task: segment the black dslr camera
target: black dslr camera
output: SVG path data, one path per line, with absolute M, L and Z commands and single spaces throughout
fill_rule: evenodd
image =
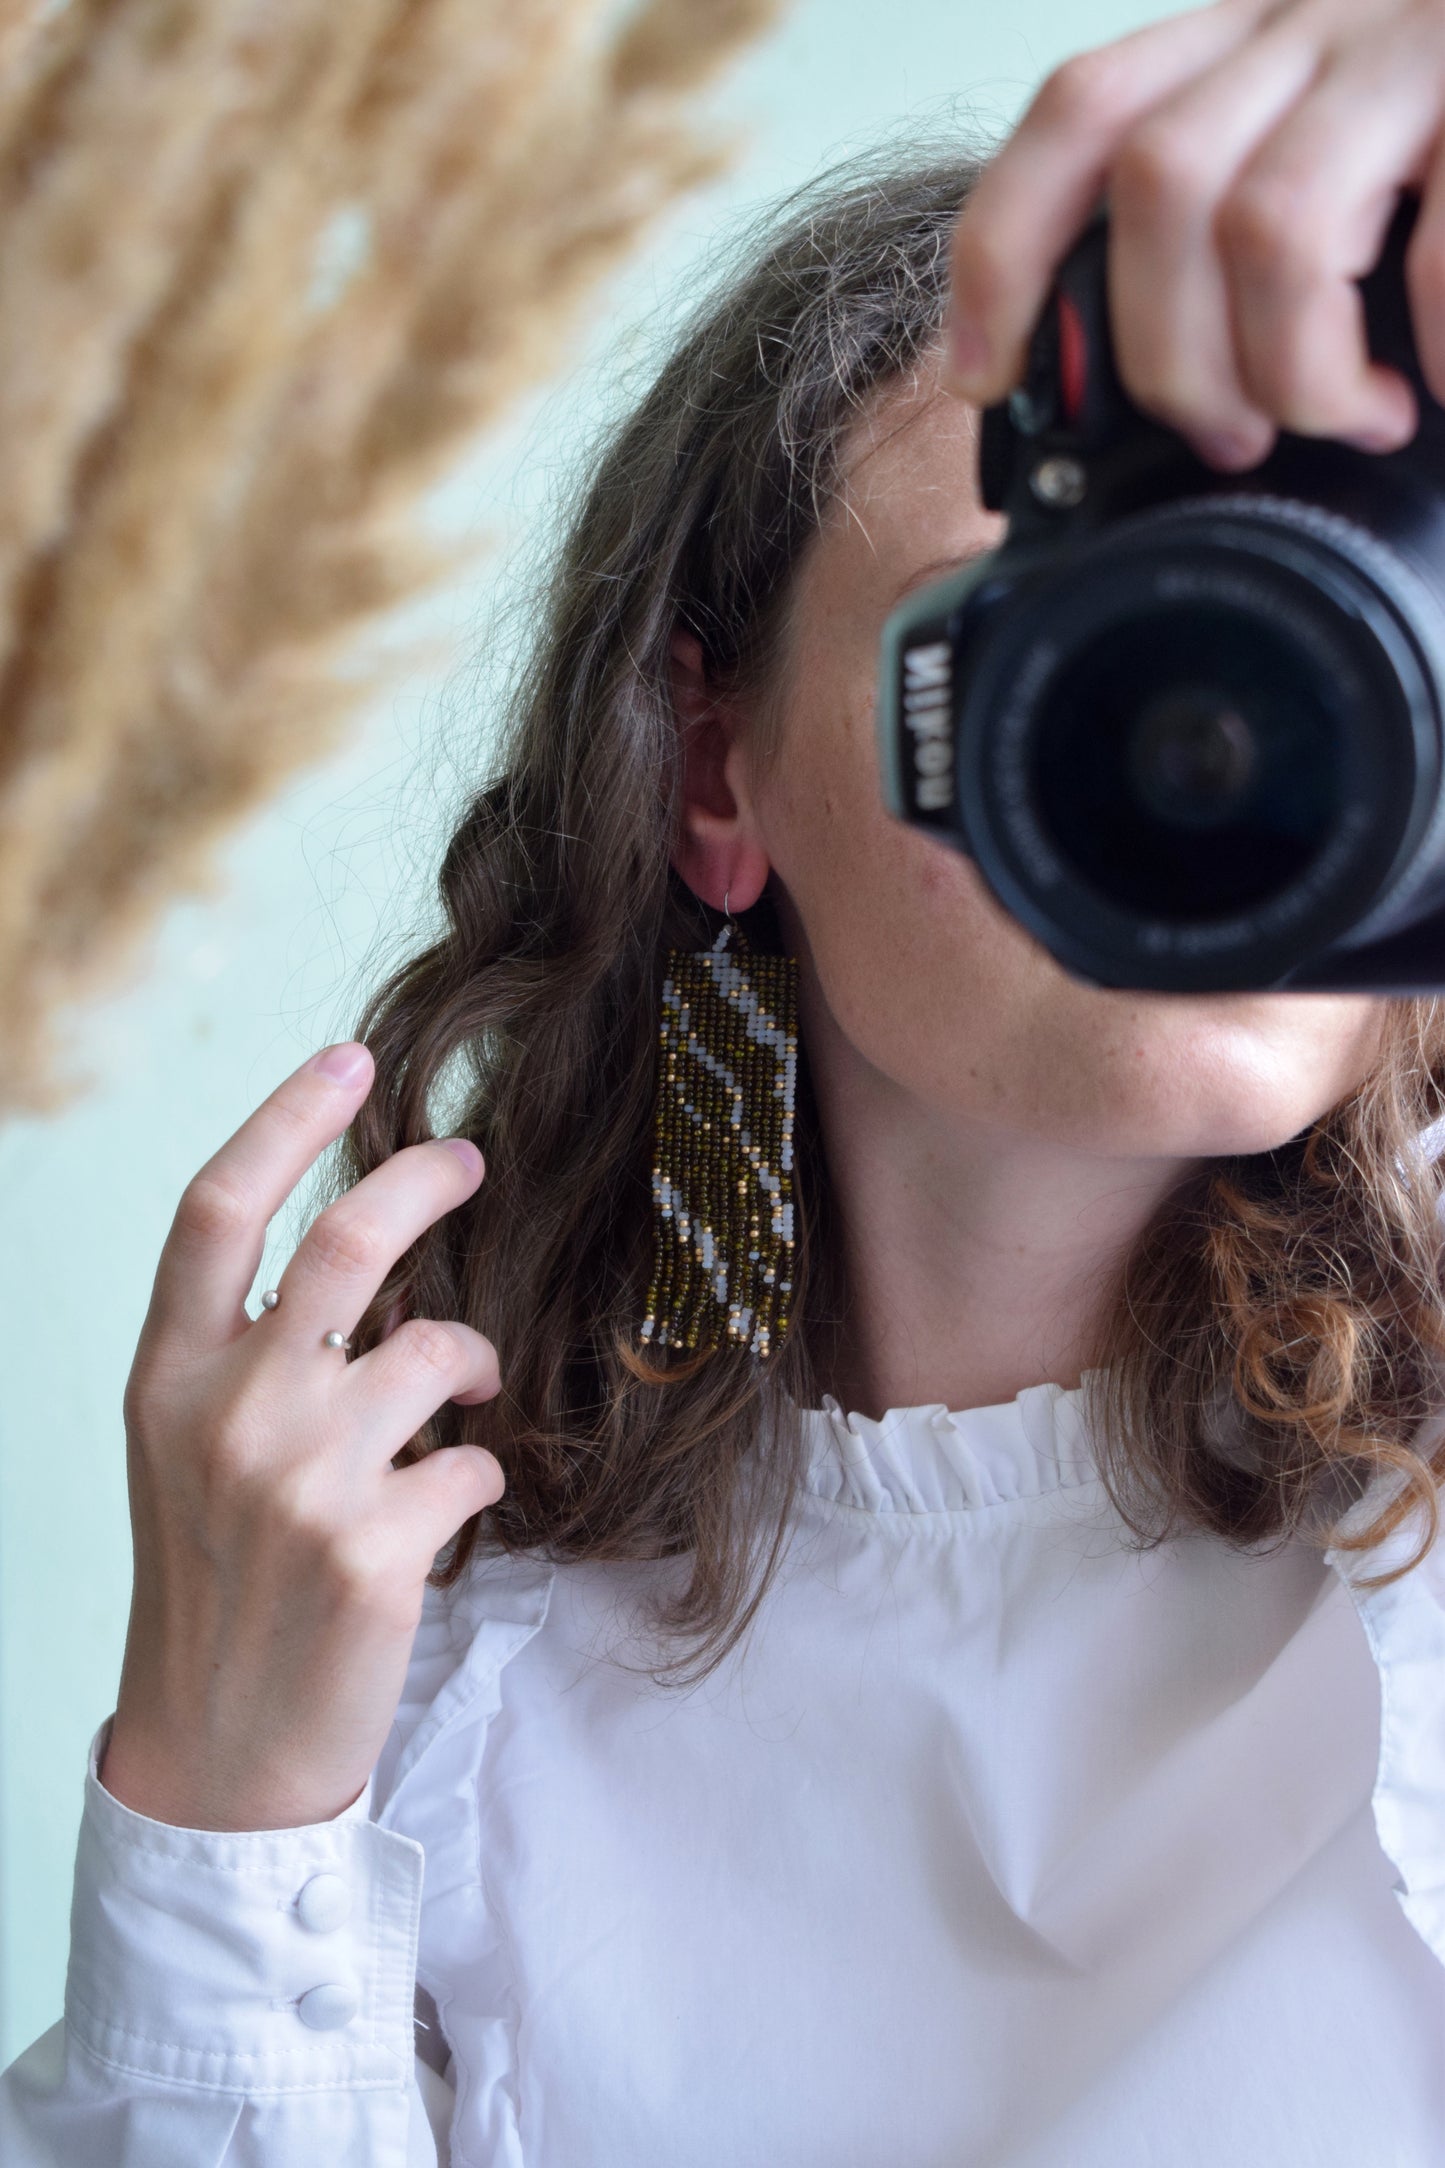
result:
M 903 603 L 885 627 L 878 726 L 886 799 L 892 813 L 973 857 L 994 895 L 1076 978 L 1103 986 L 1181 991 L 1323 990 L 1412 995 L 1445 987 L 1445 416 L 1419 374 L 1404 280 L 1404 254 L 1420 200 L 1403 197 L 1377 268 L 1361 282 L 1372 357 L 1401 369 L 1420 398 L 1421 428 L 1404 450 L 1381 456 L 1284 431 L 1267 459 L 1242 477 L 1208 468 L 1181 437 L 1135 408 L 1116 376 L 1106 298 L 1107 211 L 1102 209 L 1063 265 L 1034 337 L 1025 384 L 983 415 L 979 466 L 983 503 L 1011 518 L 1005 545 Z

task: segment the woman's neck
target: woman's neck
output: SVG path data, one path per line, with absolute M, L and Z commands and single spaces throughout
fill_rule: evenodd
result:
M 1026 1385 L 1052 1380 L 1072 1390 L 1088 1366 L 1124 1259 L 1156 1209 L 1194 1162 L 1159 1158 L 1131 1160 L 1073 1149 L 926 1107 L 864 1060 L 824 1014 L 807 1033 L 809 1067 L 836 1204 L 835 1221 L 845 1269 L 846 1315 L 818 1347 L 818 1380 L 846 1409 L 877 1418 L 891 1407 L 937 1402 L 959 1409 L 1009 1401 Z

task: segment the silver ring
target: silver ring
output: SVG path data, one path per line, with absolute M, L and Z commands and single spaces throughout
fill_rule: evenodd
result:
M 334 1329 L 324 1334 L 322 1344 L 330 1348 L 337 1348 L 349 1351 L 353 1341 L 338 1330 Z M 278 1307 L 280 1300 L 279 1290 L 271 1289 L 263 1292 L 260 1299 L 264 1311 L 273 1311 Z

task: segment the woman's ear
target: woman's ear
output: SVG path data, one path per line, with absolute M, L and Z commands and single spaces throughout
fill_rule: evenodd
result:
M 680 831 L 672 852 L 672 864 L 694 893 L 714 908 L 746 909 L 755 902 L 765 886 L 771 866 L 758 836 L 749 792 L 743 719 L 737 708 L 715 692 L 709 680 L 703 648 L 697 636 L 679 627 L 671 640 L 671 677 L 673 701 L 683 752 L 683 802 Z

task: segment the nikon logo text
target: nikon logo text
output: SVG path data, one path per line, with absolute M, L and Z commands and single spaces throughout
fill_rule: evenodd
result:
M 951 644 L 938 642 L 904 651 L 903 709 L 906 723 L 913 736 L 914 768 L 913 801 L 919 810 L 948 810 L 953 800 L 953 676 Z

